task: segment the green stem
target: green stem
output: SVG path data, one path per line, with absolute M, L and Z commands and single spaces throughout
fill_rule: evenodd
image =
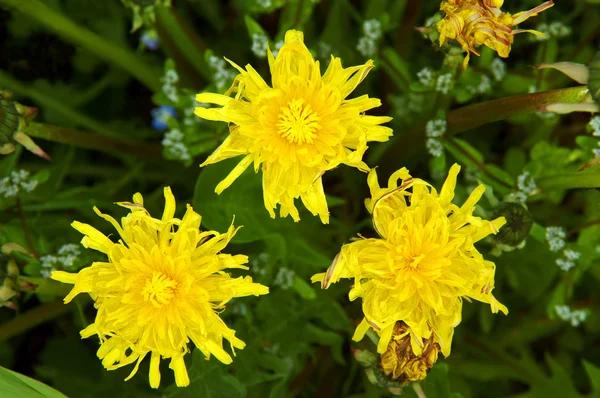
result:
M 536 112 L 542 107 L 554 103 L 568 103 L 573 104 L 580 103 L 584 98 L 587 92 L 587 86 L 578 86 L 570 88 L 553 90 L 535 93 L 513 96 L 467 106 L 449 112 L 447 116 L 448 128 L 447 136 L 451 136 L 464 131 L 490 123 L 510 118 L 522 114 Z
M 43 304 L 18 316 L 10 321 L 0 325 L 0 341 L 5 341 L 24 332 L 33 328 L 38 325 L 51 320 L 67 312 L 71 309 L 71 305 L 66 305 L 61 301 L 57 301 L 46 304 Z
M 120 138 L 108 137 L 92 133 L 88 133 L 46 124 L 32 122 L 22 130 L 26 134 L 32 137 L 41 138 L 49 141 L 67 144 L 83 148 L 110 153 L 116 152 L 122 154 L 131 155 L 144 158 L 161 158 L 162 149 L 160 145 L 133 141 Z
M 101 123 L 77 111 L 54 98 L 44 93 L 24 84 L 1 70 L 0 71 L 0 86 L 20 95 L 28 97 L 35 101 L 37 106 L 52 110 L 64 117 L 70 120 L 75 124 L 97 132 L 103 135 L 116 137 L 120 134 L 107 128 Z
M 157 22 L 171 38 L 173 43 L 199 74 L 207 81 L 212 80 L 212 74 L 210 68 L 205 60 L 203 51 L 206 47 L 202 41 L 186 22 L 182 18 L 178 16 L 172 8 L 160 6 L 156 6 L 155 11 Z
M 0 0 L 0 4 L 11 8 L 22 13 L 28 17 L 34 20 L 72 44 L 82 47 L 99 57 L 122 68 L 136 78 L 150 89 L 157 92 L 160 88 L 160 73 L 155 69 L 148 66 L 137 56 L 125 48 L 110 42 L 93 32 L 77 24 L 60 13 L 55 11 L 39 0 Z

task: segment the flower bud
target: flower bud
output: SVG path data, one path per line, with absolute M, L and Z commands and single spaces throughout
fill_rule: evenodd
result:
M 533 218 L 524 205 L 518 203 L 511 202 L 501 204 L 496 210 L 495 208 L 494 217 L 500 217 L 502 216 L 506 218 L 506 223 L 500 230 L 496 237 L 497 240 L 502 243 L 513 247 L 517 246 L 528 237 L 530 231 L 533 225 Z

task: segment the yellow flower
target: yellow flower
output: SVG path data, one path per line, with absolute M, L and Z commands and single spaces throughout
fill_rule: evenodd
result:
M 471 52 L 479 56 L 475 46 L 484 45 L 496 51 L 500 57 L 508 57 L 515 34 L 526 32 L 545 37 L 543 33 L 533 30 L 512 29 L 517 25 L 531 17 L 536 15 L 554 5 L 553 1 L 547 1 L 533 9 L 512 15 L 499 9 L 503 6 L 503 0 L 443 0 L 440 6 L 440 10 L 445 12 L 445 17 L 436 24 L 440 34 L 439 39 L 440 46 L 451 40 L 456 40 L 467 53 L 463 66 L 467 67 Z
M 152 218 L 144 207 L 141 193 L 134 194 L 133 203 L 118 203 L 132 211 L 119 224 L 114 218 L 94 208 L 96 213 L 115 227 L 121 238 L 117 244 L 92 226 L 75 221 L 72 226 L 84 235 L 82 242 L 84 247 L 100 251 L 108 256 L 108 262 L 96 262 L 75 274 L 59 271 L 52 272 L 52 279 L 75 285 L 64 301 L 69 303 L 78 293 L 89 293 L 98 311 L 94 323 L 80 332 L 83 339 L 97 334 L 101 344 L 97 354 L 106 369 L 111 370 L 137 362 L 127 380 L 134 376 L 147 353 L 151 355 L 149 376 L 151 387 L 158 388 L 160 381 L 159 363 L 161 357 L 169 359 L 178 386 L 188 386 L 189 380 L 184 360 L 190 338 L 209 360 L 211 354 L 223 363 L 230 364 L 233 358 L 222 347 L 223 337 L 229 341 L 232 349 L 242 349 L 246 344 L 235 336 L 235 331 L 227 327 L 218 314 L 233 297 L 267 294 L 269 288 L 253 282 L 250 277 L 233 278 L 223 270 L 230 268 L 246 269 L 247 256 L 221 253 L 237 231 L 232 225 L 226 234 L 199 230 L 201 218 L 189 204 L 183 219 L 174 218 L 176 201 L 169 187 L 164 189 L 165 208 L 161 219 Z
M 405 385 L 409 382 L 423 380 L 426 376 L 437 360 L 440 347 L 433 336 L 428 339 L 424 339 L 422 351 L 420 355 L 415 355 L 410 344 L 411 338 L 409 329 L 404 322 L 397 322 L 394 328 L 393 334 L 387 349 L 380 357 L 380 365 L 383 372 L 388 377 Z
M 343 69 L 339 58 L 332 57 L 327 71 L 321 76 L 319 62 L 314 60 L 304 43 L 302 31 L 289 30 L 285 36 L 285 43 L 275 59 L 269 49 L 268 58 L 273 86 L 268 85 L 251 65 L 247 65 L 245 70 L 228 60 L 240 73 L 229 90 L 224 95 L 209 93 L 198 94 L 196 100 L 201 103 L 212 103 L 222 107 L 209 109 L 199 106 L 195 112 L 201 118 L 229 123 L 230 134 L 223 143 L 201 166 L 210 164 L 241 155 L 245 156 L 226 178 L 218 184 L 215 191 L 220 194 L 253 163 L 256 172 L 262 168 L 264 203 L 272 218 L 276 216 L 274 210 L 280 203 L 280 217 L 286 217 L 289 213 L 296 222 L 300 217 L 293 201 L 299 197 L 312 215 L 319 215 L 323 223 L 328 223 L 329 215 L 321 175 L 343 163 L 366 172 L 370 169 L 362 160 L 369 141 L 387 141 L 392 134 L 391 129 L 379 125 L 392 119 L 388 117 L 367 116 L 363 113 L 381 105 L 381 101 L 366 95 L 351 99 L 347 98 L 375 65 L 370 59 L 366 64 Z
M 507 308 L 493 297 L 495 264 L 484 259 L 473 244 L 499 229 L 506 221 L 502 216 L 490 222 L 472 215 L 476 204 L 485 190 L 483 184 L 476 188 L 461 207 L 452 204 L 459 166 L 455 164 L 451 169 L 440 193 L 423 180 L 412 178 L 405 167 L 397 171 L 390 177 L 387 188 L 380 188 L 375 170 L 369 172 L 368 181 L 372 197 L 364 202 L 373 217 L 374 226 L 380 238 L 361 239 L 344 246 L 326 273 L 313 276 L 313 282 L 321 281 L 323 289 L 342 278 L 355 278 L 349 297 L 351 301 L 361 296 L 364 318 L 355 331 L 353 339 L 358 342 L 371 327 L 380 335 L 377 351 L 381 354 L 387 350 L 397 322 L 403 321 L 410 329 L 411 348 L 415 356 L 421 356 L 425 346 L 423 342 L 434 337 L 444 356 L 449 356 L 453 330 L 461 321 L 462 299 L 468 297 L 490 304 L 493 312 L 501 311 L 507 313 Z

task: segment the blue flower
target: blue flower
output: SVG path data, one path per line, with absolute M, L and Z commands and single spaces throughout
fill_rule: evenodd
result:
M 155 50 L 159 48 L 159 40 L 156 32 L 157 31 L 152 30 L 144 32 L 140 39 L 141 42 L 150 50 Z
M 152 122 L 152 128 L 158 131 L 165 131 L 168 127 L 167 121 L 171 118 L 175 118 L 176 116 L 175 108 L 171 106 L 163 105 L 153 109 L 151 113 L 153 119 Z

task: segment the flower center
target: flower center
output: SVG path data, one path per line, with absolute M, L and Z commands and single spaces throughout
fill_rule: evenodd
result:
M 280 114 L 278 115 L 277 132 L 291 143 L 301 144 L 306 143 L 312 143 L 317 131 L 322 127 L 318 122 L 322 119 L 314 112 L 309 104 L 304 104 L 304 100 L 300 98 L 291 101 L 285 106 L 280 108 Z
M 150 301 L 155 307 L 159 308 L 166 304 L 168 304 L 175 295 L 175 290 L 178 284 L 177 282 L 161 272 L 155 271 L 154 270 L 152 278 L 148 278 L 142 292 L 145 301 Z

